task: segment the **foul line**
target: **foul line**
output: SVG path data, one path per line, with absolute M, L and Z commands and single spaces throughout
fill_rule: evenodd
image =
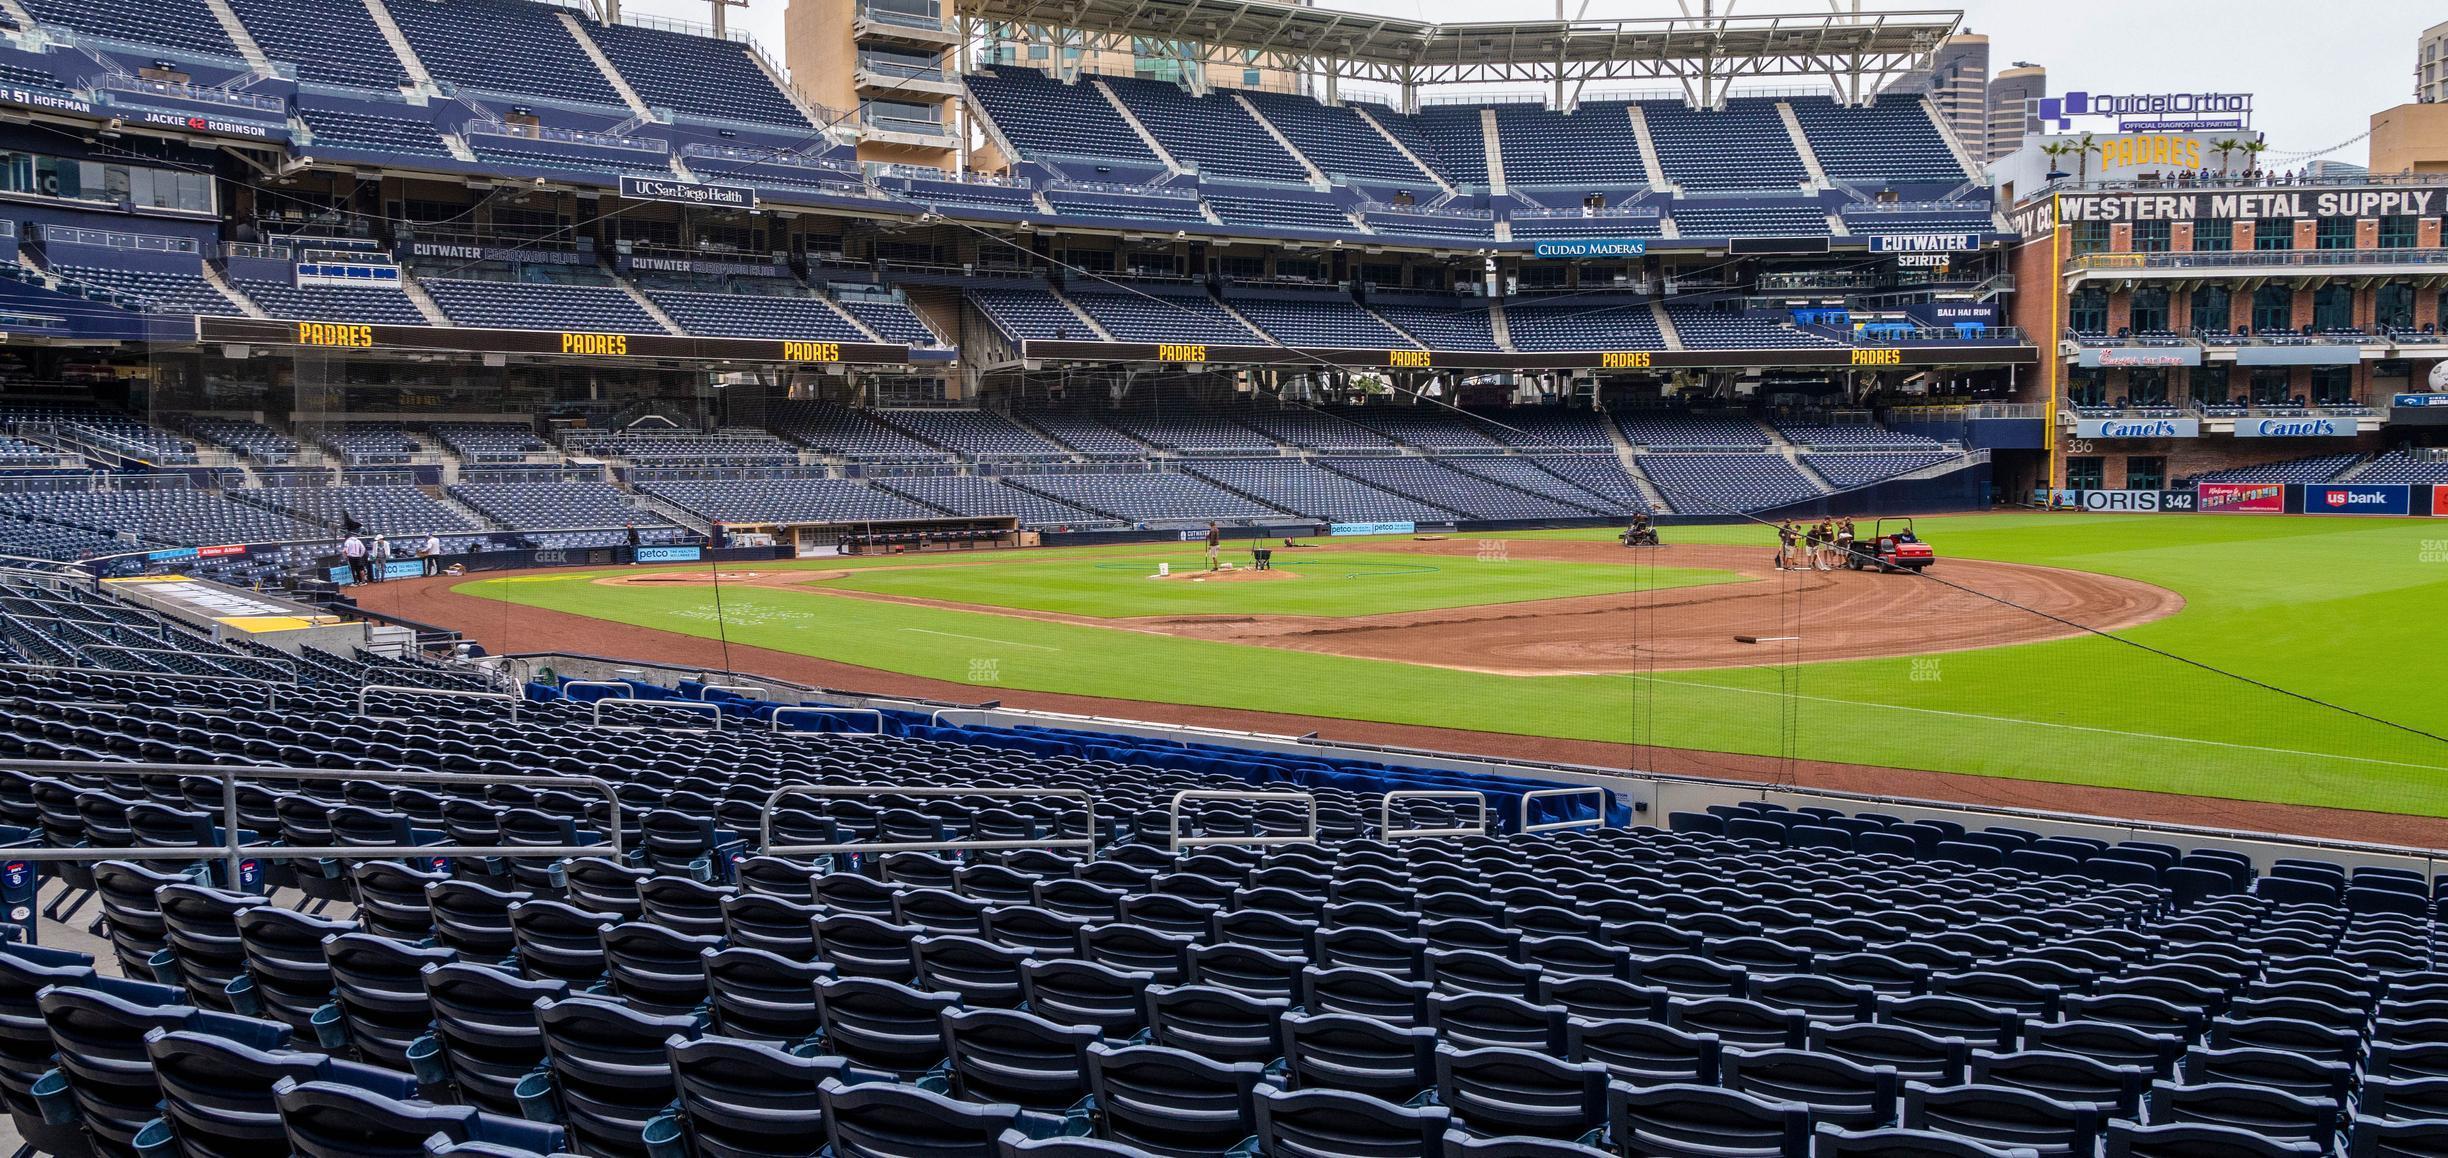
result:
M 1044 645 L 1040 645 L 926 629 L 905 627 L 900 630 L 906 631 L 1001 645 L 1059 652 L 1061 648 Z
M 1948 710 L 1785 692 L 1774 689 L 1747 688 L 1626 673 L 1625 678 L 1689 688 L 1797 699 L 1847 706 L 1927 714 L 2005 724 L 2049 728 L 2184 744 L 2211 746 L 2247 751 L 2435 771 L 2448 770 L 2447 766 L 2202 739 Z

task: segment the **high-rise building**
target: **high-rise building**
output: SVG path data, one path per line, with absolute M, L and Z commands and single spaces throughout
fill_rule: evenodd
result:
M 1902 93 L 1926 93 L 1939 116 L 1978 160 L 1986 141 L 1989 76 L 1989 41 L 1986 36 L 1967 32 L 1950 36 L 1939 43 L 1926 67 L 1896 78 L 1883 91 Z
M 2036 107 L 2039 100 L 2048 94 L 2046 67 L 2018 60 L 2011 67 L 1997 72 L 1990 82 L 1984 147 L 1974 147 L 1971 141 L 1965 142 L 1985 164 L 2017 150 L 2027 134 L 2039 128 Z
M 2414 100 L 2418 103 L 2448 103 L 2448 21 L 2430 27 L 2419 36 Z
M 1966 32 L 1942 40 L 1925 67 L 1897 78 L 1885 90 L 1900 93 L 1926 93 L 1940 116 L 1974 158 L 1984 164 L 2015 151 L 2034 122 L 2033 102 L 2046 94 L 2047 79 L 2044 67 L 2019 61 L 2008 69 L 1992 74 L 1988 36 Z

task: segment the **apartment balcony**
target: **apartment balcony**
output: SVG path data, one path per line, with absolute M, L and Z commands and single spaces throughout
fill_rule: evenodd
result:
M 854 68 L 854 81 L 860 98 L 880 98 L 888 100 L 907 100 L 919 96 L 958 98 L 965 92 L 961 81 L 939 66 L 923 66 L 862 56 Z
M 952 128 L 944 122 L 876 113 L 862 113 L 855 126 L 860 141 L 920 148 L 954 148 L 957 142 Z
M 854 38 L 860 42 L 912 44 L 940 48 L 956 47 L 960 35 L 956 24 L 939 14 L 910 12 L 874 4 L 857 5 L 853 20 Z

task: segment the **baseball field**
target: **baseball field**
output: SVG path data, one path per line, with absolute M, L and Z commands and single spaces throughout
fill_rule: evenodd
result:
M 2448 658 L 2438 625 L 2448 598 L 2448 526 L 2405 520 L 2306 517 L 1995 514 L 1919 519 L 1941 562 L 1926 576 L 1777 571 L 1770 537 L 1757 527 L 1669 528 L 1664 549 L 1623 549 L 1604 531 L 1333 541 L 1276 550 L 1266 572 L 1240 544 L 1223 552 L 1233 570 L 1209 574 L 1195 543 L 550 572 L 434 582 L 475 620 L 542 609 L 636 629 L 749 646 L 973 688 L 975 700 L 1031 692 L 1626 744 L 2427 816 L 2448 816 Z M 624 655 L 617 642 L 587 639 L 569 649 Z

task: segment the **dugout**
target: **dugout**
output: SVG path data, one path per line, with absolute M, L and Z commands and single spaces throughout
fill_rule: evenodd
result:
M 1022 531 L 1015 516 L 995 516 L 910 520 L 806 523 L 729 523 L 724 530 L 734 539 L 743 534 L 770 534 L 775 545 L 791 556 L 922 554 L 1004 549 L 1038 545 L 1036 533 Z

